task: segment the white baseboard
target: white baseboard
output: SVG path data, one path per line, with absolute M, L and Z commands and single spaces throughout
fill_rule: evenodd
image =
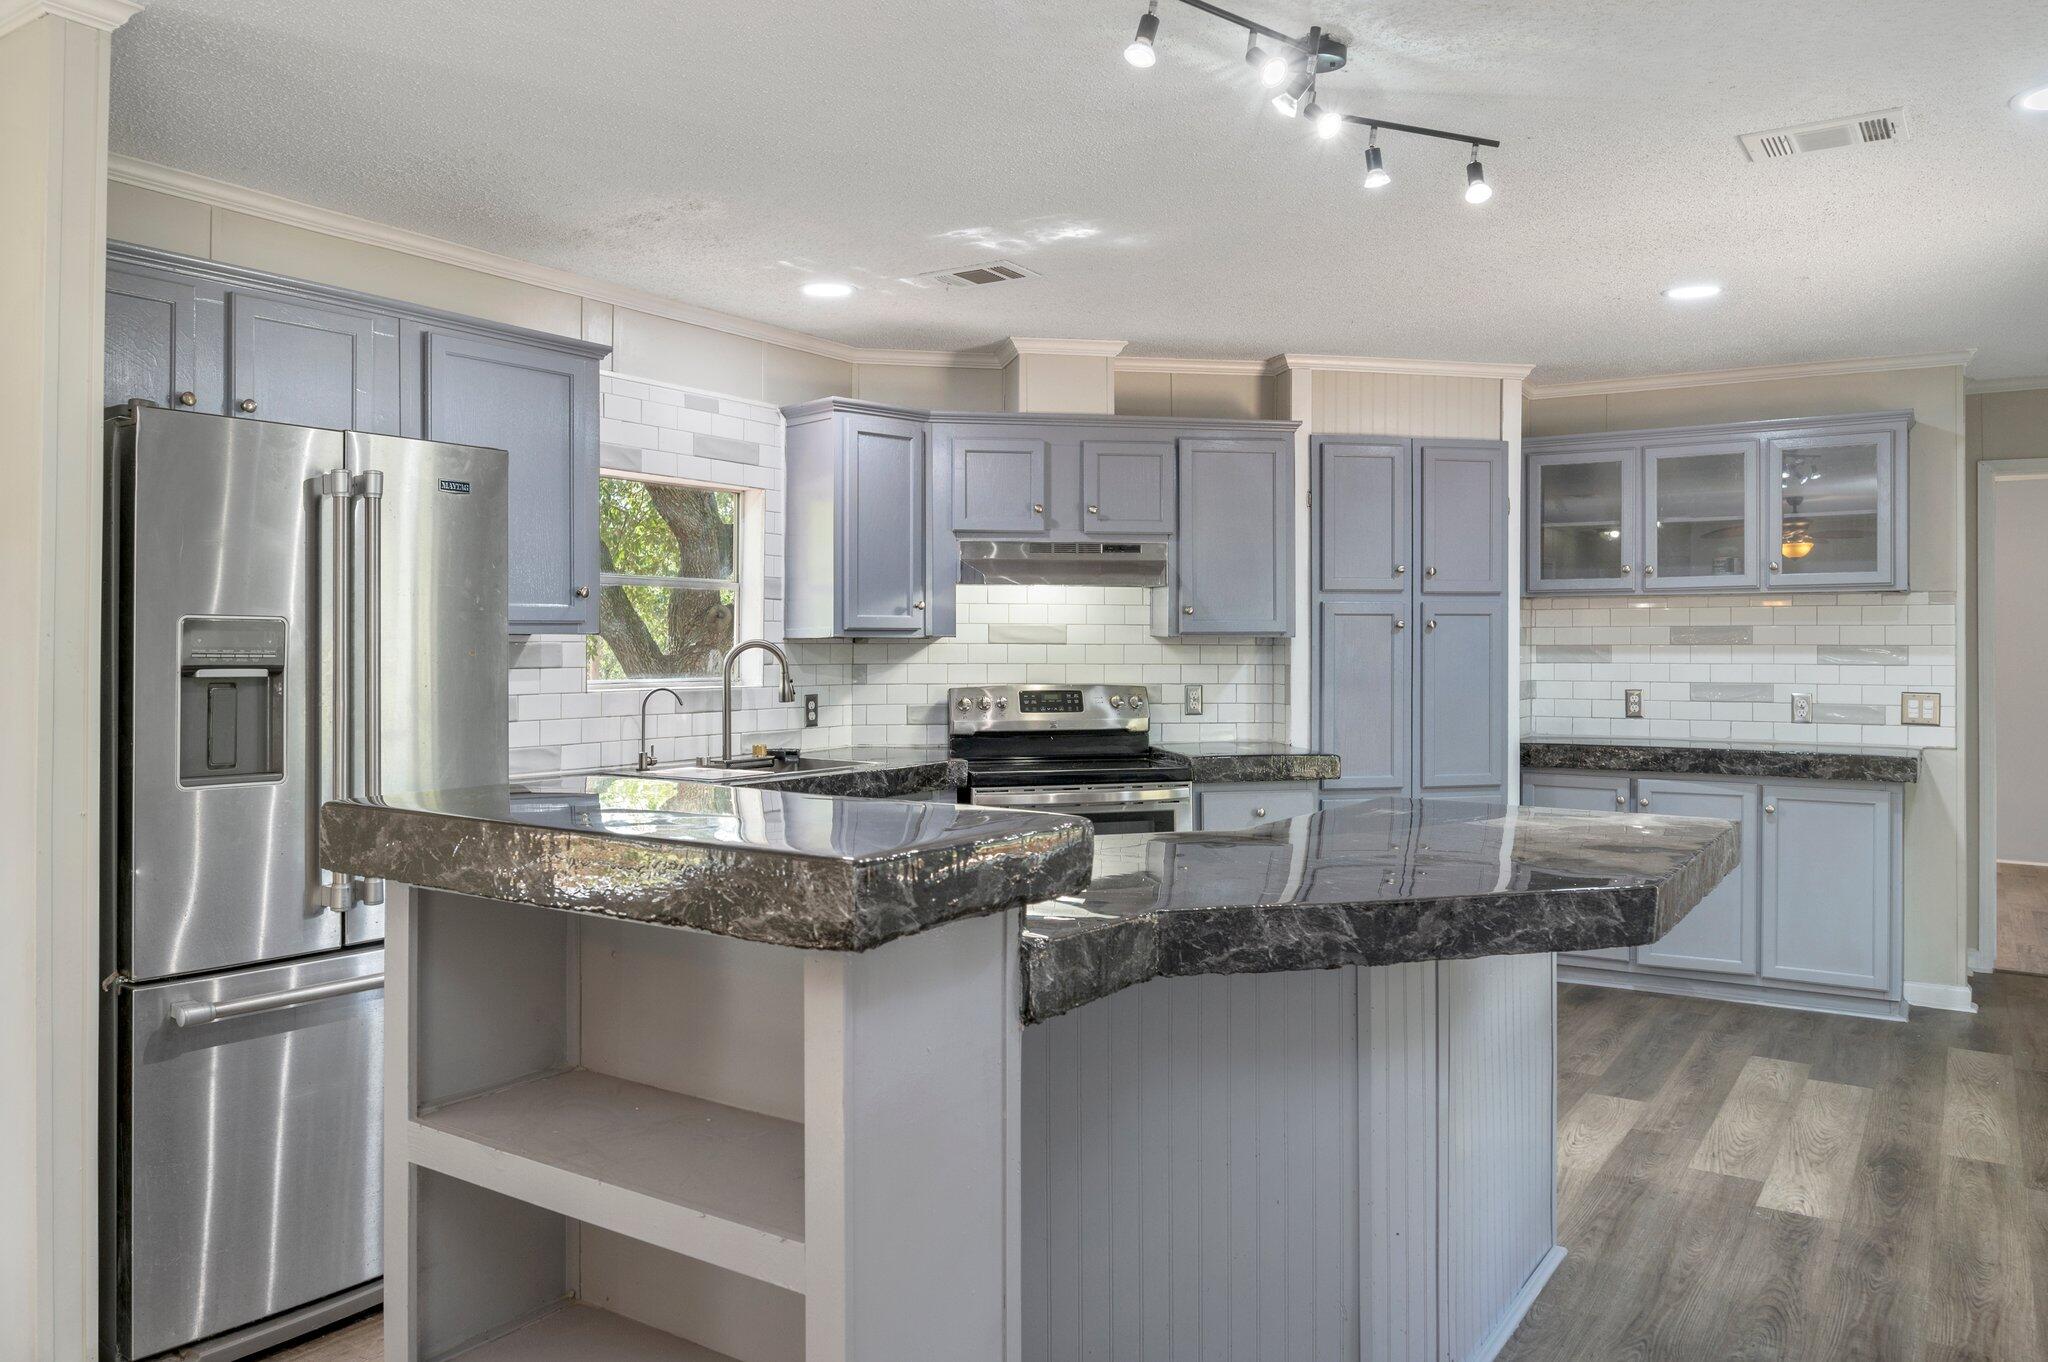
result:
M 1542 1259 L 1489 1332 L 1471 1353 L 1468 1362 L 1492 1362 L 1505 1347 L 1543 1289 L 1565 1257 L 1567 1251 L 1558 1244 Z
M 1951 985 L 1909 980 L 1904 985 L 1905 1000 L 1911 1006 L 1970 1013 L 1978 1011 L 1969 985 Z
M 1980 950 L 1972 948 L 1968 954 L 1967 966 L 1970 974 L 1979 974 L 1992 972 L 1995 968 L 1995 962 L 1990 955 Z
M 1996 861 L 1996 865 L 2009 865 L 2034 868 L 2048 868 L 2048 862 L 2007 857 L 1999 857 Z

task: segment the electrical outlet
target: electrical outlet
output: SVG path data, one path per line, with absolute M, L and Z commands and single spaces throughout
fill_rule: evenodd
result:
M 1791 722 L 1798 724 L 1809 724 L 1814 722 L 1813 705 L 1813 697 L 1811 693 L 1795 692 L 1790 695 L 1791 711 Z
M 1643 690 L 1638 688 L 1625 689 L 1624 713 L 1626 718 L 1639 719 L 1643 717 Z
M 1941 722 L 1941 698 L 1938 692 L 1901 691 L 1901 724 L 1910 725 L 1939 726 Z
M 819 696 L 815 693 L 807 693 L 804 697 L 804 727 L 809 728 L 815 728 L 819 726 Z
M 1197 683 L 1184 686 L 1183 712 L 1187 715 L 1199 715 L 1203 713 L 1203 687 Z

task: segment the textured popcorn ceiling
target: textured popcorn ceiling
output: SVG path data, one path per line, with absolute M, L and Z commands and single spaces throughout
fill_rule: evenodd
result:
M 1324 84 L 1329 103 L 1502 138 L 1486 161 L 1498 196 L 1482 210 L 1461 202 L 1463 147 L 1391 136 L 1384 146 L 1395 184 L 1374 195 L 1361 190 L 1362 138 L 1322 143 L 1266 108 L 1234 28 L 1165 0 L 1158 66 L 1138 73 L 1121 61 L 1141 0 L 830 0 L 793 4 L 538 0 L 155 0 L 115 36 L 115 151 L 857 345 L 961 348 L 1012 335 L 1123 337 L 1133 353 L 1253 357 L 1284 350 L 1536 362 L 1539 381 L 1976 347 L 1975 378 L 2048 375 L 2048 116 L 2015 114 L 2007 99 L 2048 79 L 2048 5 L 2036 0 L 1375 0 L 1240 0 L 1246 10 L 1284 29 L 1321 17 L 1353 41 L 1353 66 Z M 1905 105 L 1912 128 L 1903 145 L 1749 165 L 1737 133 Z M 953 293 L 901 283 L 902 277 L 999 256 L 1027 263 L 1042 279 Z M 1669 282 L 1703 277 L 1729 286 L 1719 302 L 1679 308 L 1658 297 Z M 811 275 L 839 275 L 862 286 L 846 303 L 805 301 L 796 286 Z

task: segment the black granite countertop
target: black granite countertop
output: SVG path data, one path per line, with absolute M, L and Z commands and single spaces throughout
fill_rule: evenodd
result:
M 1762 779 L 1792 778 L 1906 784 L 1917 783 L 1921 758 L 1917 749 L 1819 746 L 1800 748 L 1761 744 L 1590 738 L 1586 739 L 1530 739 L 1521 745 L 1521 765 L 1526 769 L 1626 773 L 1687 774 Z
M 1335 780 L 1341 773 L 1338 757 L 1282 743 L 1258 741 L 1227 741 L 1196 744 L 1159 744 L 1159 750 L 1185 761 L 1191 767 L 1191 782 L 1198 784 Z
M 1042 1021 L 1156 976 L 1283 971 L 1638 945 L 1659 940 L 1737 864 L 1741 850 L 1736 825 L 1719 820 L 1507 808 L 1499 804 L 1387 799 L 1347 805 L 1234 833 L 1179 833 L 1097 838 L 1095 878 L 1084 892 L 1027 907 L 1021 949 L 1025 1021 Z
M 1090 829 L 1084 820 L 1056 815 L 880 798 L 831 798 L 757 785 L 727 785 L 633 776 L 578 776 L 554 781 L 327 803 L 320 817 L 321 865 L 338 871 L 471 895 L 708 931 L 748 940 L 815 949 L 861 950 L 959 918 L 978 916 L 1081 889 L 1091 877 Z
M 967 769 L 965 761 L 951 756 L 945 748 L 924 746 L 902 747 L 860 746 L 803 753 L 806 758 L 860 763 L 853 769 L 831 772 L 764 773 L 745 782 L 755 787 L 846 797 L 890 798 L 927 792 L 942 787 L 958 788 L 966 783 Z

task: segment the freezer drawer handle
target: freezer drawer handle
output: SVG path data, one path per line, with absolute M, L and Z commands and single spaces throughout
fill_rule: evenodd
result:
M 170 1020 L 179 1027 L 190 1027 L 238 1017 L 269 1012 L 297 1005 L 379 989 L 384 985 L 385 977 L 382 971 L 339 981 L 290 989 L 222 1003 L 190 1001 L 173 1004 Z

